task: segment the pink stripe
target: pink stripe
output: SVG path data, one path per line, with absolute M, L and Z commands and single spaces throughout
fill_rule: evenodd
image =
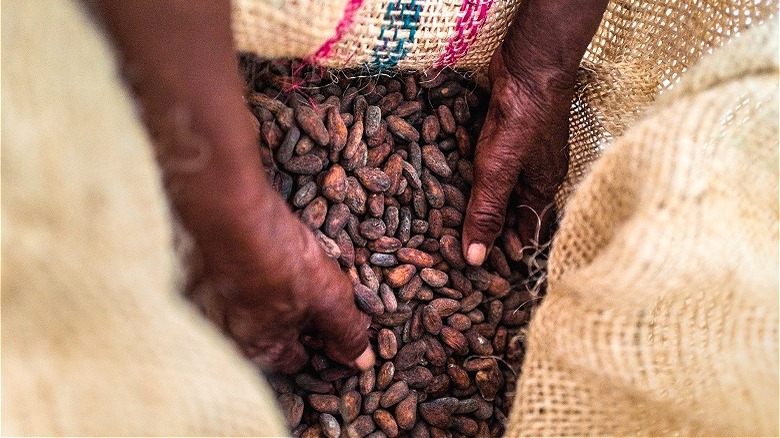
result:
M 478 32 L 485 22 L 488 16 L 488 12 L 492 6 L 494 0 L 463 0 L 461 7 L 461 13 L 456 23 L 453 36 L 451 37 L 445 50 L 437 61 L 435 67 L 453 66 L 458 60 L 467 54 L 471 45 L 477 38 Z
M 356 12 L 362 4 L 364 0 L 348 0 L 343 15 L 336 28 L 335 35 L 326 41 L 310 58 L 315 61 L 320 61 L 328 57 L 334 45 L 339 41 L 340 41 L 343 35 L 350 27 L 353 21 Z

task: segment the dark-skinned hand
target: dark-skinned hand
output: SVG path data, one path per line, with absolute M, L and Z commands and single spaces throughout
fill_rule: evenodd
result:
M 310 231 L 295 217 L 265 177 L 258 150 L 258 134 L 242 96 L 244 87 L 240 77 L 230 29 L 230 1 L 193 2 L 184 0 L 124 1 L 91 0 L 89 4 L 113 41 L 142 117 L 151 135 L 164 184 L 175 215 L 191 236 L 201 257 L 201 268 L 192 279 L 191 296 L 211 320 L 233 338 L 246 356 L 267 369 L 293 373 L 305 364 L 306 355 L 299 337 L 305 329 L 322 339 L 325 352 L 336 362 L 366 370 L 372 366 L 375 358 L 368 342 L 368 318 L 355 305 L 350 281 L 319 247 Z
M 516 209 L 518 233 L 526 256 L 549 241 L 551 226 L 555 220 L 554 196 L 566 175 L 568 162 L 568 117 L 573 95 L 578 65 L 600 21 L 607 4 L 606 0 L 569 1 L 561 0 L 528 0 L 520 7 L 503 43 L 493 54 L 489 68 L 491 96 L 488 112 L 475 152 L 474 183 L 466 214 L 463 233 L 463 250 L 467 261 L 474 266 L 482 264 L 503 227 L 508 207 Z M 508 205 L 513 190 L 517 195 L 517 202 Z

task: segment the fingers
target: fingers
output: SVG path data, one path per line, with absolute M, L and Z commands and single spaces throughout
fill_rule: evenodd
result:
M 355 304 L 351 284 L 334 263 L 330 263 L 328 269 L 332 278 L 326 283 L 327 287 L 319 291 L 320 295 L 314 305 L 312 317 L 319 335 L 324 342 L 325 353 L 332 359 L 343 364 L 364 370 L 374 366 L 374 355 L 368 340 L 368 328 L 370 324 L 370 318 L 364 313 L 358 310 Z
M 521 149 L 517 143 L 519 127 L 499 108 L 498 98 L 494 96 L 491 100 L 491 105 L 476 150 L 474 166 L 474 180 L 464 222 L 462 245 L 464 256 L 469 264 L 481 265 L 495 240 L 501 232 L 504 222 L 508 199 L 518 179 L 521 166 Z

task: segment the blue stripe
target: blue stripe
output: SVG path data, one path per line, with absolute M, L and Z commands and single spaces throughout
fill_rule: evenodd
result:
M 374 59 L 367 64 L 372 71 L 380 71 L 394 67 L 407 56 L 408 50 L 404 47 L 414 41 L 423 5 L 419 3 L 426 0 L 394 0 L 389 3 L 383 18 L 384 23 L 381 28 L 374 49 Z

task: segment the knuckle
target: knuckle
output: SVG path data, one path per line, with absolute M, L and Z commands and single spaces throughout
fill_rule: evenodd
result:
M 480 234 L 494 236 L 499 234 L 503 226 L 504 220 L 503 209 L 494 206 L 489 208 L 478 208 L 470 212 L 469 219 L 469 225 Z

